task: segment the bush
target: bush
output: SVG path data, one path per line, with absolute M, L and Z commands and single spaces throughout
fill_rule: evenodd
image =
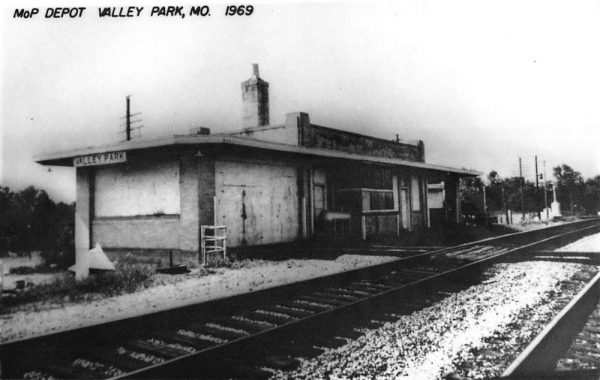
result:
M 10 274 L 21 275 L 26 275 L 36 273 L 36 269 L 32 267 L 24 266 L 18 266 L 20 267 L 15 267 L 11 268 L 9 272 Z
M 139 288 L 145 286 L 148 279 L 154 273 L 155 269 L 152 265 L 119 263 L 116 271 L 106 271 L 91 273 L 89 277 L 81 281 L 76 281 L 71 273 L 65 273 L 57 277 L 52 283 L 39 285 L 24 290 L 2 300 L 2 306 L 7 307 L 42 301 L 59 303 L 84 300 L 96 296 L 112 296 L 134 292 Z M 22 272 L 27 269 L 17 269 Z
M 75 287 L 78 291 L 92 293 L 98 293 L 109 296 L 118 295 L 124 293 L 129 293 L 133 292 L 143 285 L 146 280 L 155 272 L 151 265 L 137 264 L 123 264 L 119 263 L 115 271 L 99 271 L 95 273 L 91 273 L 89 277 L 81 281 L 77 282 Z

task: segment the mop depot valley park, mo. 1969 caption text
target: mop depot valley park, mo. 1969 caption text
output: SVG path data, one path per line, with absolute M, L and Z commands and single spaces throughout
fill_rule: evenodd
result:
M 143 7 L 139 6 L 117 7 L 96 7 L 97 13 L 93 10 L 85 7 L 49 7 L 44 9 L 36 8 L 16 8 L 13 14 L 13 18 L 26 19 L 43 18 L 47 19 L 80 18 L 86 17 L 90 15 L 100 18 L 131 18 L 147 16 L 154 17 L 176 17 L 185 18 L 186 16 L 197 17 L 207 17 L 211 16 L 211 7 L 207 5 L 197 5 L 193 6 L 163 6 Z M 213 4 L 213 10 L 218 14 L 228 16 L 249 16 L 253 14 L 255 9 L 253 5 L 224 5 L 215 8 Z

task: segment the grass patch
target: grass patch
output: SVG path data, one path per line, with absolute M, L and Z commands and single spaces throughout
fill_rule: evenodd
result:
M 10 274 L 19 275 L 27 275 L 37 273 L 39 272 L 34 267 L 24 266 L 20 266 L 16 267 L 10 268 L 9 272 Z
M 87 279 L 76 281 L 73 274 L 69 272 L 58 273 L 53 281 L 48 283 L 27 287 L 23 290 L 3 297 L 1 303 L 2 313 L 12 313 L 20 310 L 27 311 L 35 311 L 48 308 L 61 307 L 68 303 L 80 303 L 130 293 L 157 286 L 172 284 L 193 277 L 201 277 L 216 272 L 210 269 L 199 267 L 195 254 L 177 252 L 174 256 L 174 264 L 179 265 L 183 264 L 192 269 L 192 273 L 176 275 L 156 274 L 157 268 L 169 266 L 168 252 L 152 252 L 134 253 L 127 251 L 108 252 L 109 259 L 115 264 L 115 271 L 92 271 Z M 17 275 L 33 275 L 37 273 L 45 273 L 54 272 L 58 270 L 40 265 L 34 268 L 24 266 L 12 268 L 10 273 Z
M 155 273 L 156 265 L 139 263 L 129 263 L 124 261 L 116 264 L 116 271 L 108 271 L 91 273 L 89 277 L 81 281 L 75 281 L 74 275 L 70 273 L 59 274 L 54 281 L 32 287 L 8 296 L 3 297 L 2 302 L 3 309 L 10 308 L 15 308 L 22 305 L 40 302 L 63 304 L 67 302 L 77 302 L 134 292 L 141 288 L 145 288 L 150 277 Z M 36 272 L 34 268 L 17 267 L 15 274 L 30 274 Z M 28 272 L 30 268 L 34 272 Z

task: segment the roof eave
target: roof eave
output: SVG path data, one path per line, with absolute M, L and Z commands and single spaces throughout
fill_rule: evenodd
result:
M 435 165 L 386 157 L 371 156 L 334 150 L 312 148 L 272 142 L 244 137 L 233 136 L 224 134 L 216 134 L 214 135 L 175 135 L 171 137 L 157 140 L 128 142 L 85 148 L 69 151 L 52 153 L 36 157 L 35 161 L 43 165 L 72 166 L 74 157 L 90 154 L 96 154 L 117 151 L 126 151 L 146 149 L 178 145 L 227 144 L 252 148 L 323 157 L 361 161 L 369 163 L 375 163 L 437 171 L 446 174 L 457 174 L 461 176 L 478 176 L 483 173 L 474 170 L 453 168 L 439 165 Z

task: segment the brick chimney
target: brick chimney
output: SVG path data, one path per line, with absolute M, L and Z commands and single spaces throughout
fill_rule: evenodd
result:
M 268 90 L 269 84 L 259 77 L 259 73 L 258 64 L 253 64 L 253 73 L 252 77 L 241 84 L 243 105 L 243 127 L 248 128 L 269 125 L 269 101 Z

